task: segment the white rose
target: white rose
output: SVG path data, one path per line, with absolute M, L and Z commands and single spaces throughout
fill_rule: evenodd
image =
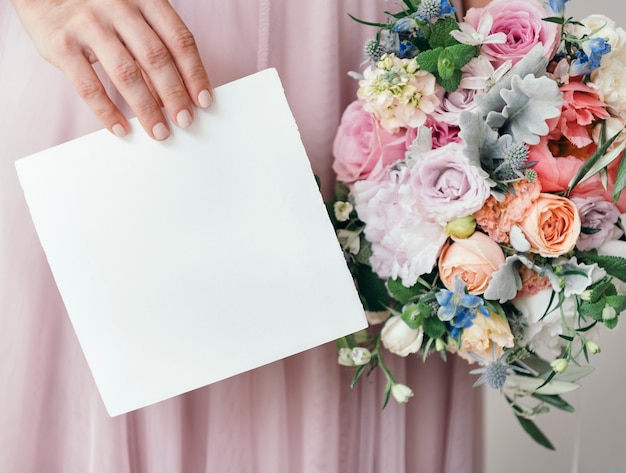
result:
M 626 75 L 623 73 L 626 67 L 625 63 L 617 57 L 612 57 L 610 60 L 602 61 L 600 68 L 596 69 L 592 75 L 593 86 L 598 90 L 601 98 L 607 105 L 615 110 L 622 118 L 626 118 Z
M 412 329 L 404 322 L 400 316 L 396 315 L 388 319 L 381 332 L 381 339 L 384 346 L 392 353 L 405 357 L 412 353 L 416 353 L 420 349 L 423 338 L 423 328 Z
M 626 42 L 626 37 L 624 34 L 624 30 L 620 27 L 616 27 L 615 21 L 601 14 L 593 14 L 580 21 L 585 27 L 575 27 L 576 34 L 588 34 L 593 38 L 603 38 L 607 40 L 611 46 L 612 51 L 620 50 Z

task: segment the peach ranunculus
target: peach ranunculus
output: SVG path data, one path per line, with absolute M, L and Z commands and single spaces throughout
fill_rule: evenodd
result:
M 479 232 L 475 232 L 467 239 L 454 238 L 452 243 L 445 245 L 439 258 L 439 271 L 442 282 L 449 291 L 454 289 L 453 281 L 455 276 L 459 276 L 465 283 L 470 294 L 477 295 L 482 294 L 487 288 L 494 272 L 498 270 L 500 265 L 505 262 L 505 257 L 499 245 L 486 234 Z
M 576 205 L 569 199 L 555 194 L 541 193 L 530 209 L 525 218 L 519 225 L 531 246 L 531 251 L 545 257 L 556 257 L 571 251 L 575 245 L 581 230 L 581 219 Z
M 376 179 L 384 170 L 388 164 L 404 159 L 407 150 L 405 133 L 402 128 L 394 133 L 390 133 L 384 129 L 373 115 L 363 109 L 363 101 L 357 100 L 348 106 L 344 112 L 333 145 L 333 152 L 334 156 L 333 169 L 336 173 L 339 181 L 345 184 L 351 184 L 358 180 L 365 179 Z
M 483 8 L 475 8 L 468 10 L 464 20 L 476 29 L 484 15 L 488 13 L 492 16 L 493 22 L 489 34 L 503 33 L 507 36 L 505 43 L 485 44 L 481 45 L 481 53 L 487 57 L 496 67 L 510 60 L 515 64 L 539 44 L 543 45 L 544 57 L 551 58 L 560 42 L 560 25 L 542 20 L 550 14 L 541 6 L 544 2 L 537 0 L 494 0 Z
M 492 348 L 495 343 L 497 357 L 502 355 L 504 348 L 509 348 L 514 346 L 514 338 L 509 325 L 507 319 L 491 311 L 489 318 L 482 314 L 478 313 L 471 326 L 465 329 L 462 334 L 461 345 L 457 352 L 462 357 L 472 363 L 476 361 L 469 353 L 473 353 L 487 360 L 492 360 Z

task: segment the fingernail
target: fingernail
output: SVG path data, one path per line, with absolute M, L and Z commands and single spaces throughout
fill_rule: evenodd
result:
M 112 128 L 111 130 L 115 136 L 122 138 L 122 137 L 126 136 L 127 132 L 125 128 L 120 124 L 115 124 Z
M 190 126 L 192 122 L 192 117 L 189 111 L 187 110 L 182 110 L 177 114 L 176 119 L 178 126 L 182 128 L 186 128 Z
M 212 97 L 209 91 L 205 89 L 200 92 L 198 96 L 198 101 L 200 105 L 202 108 L 206 108 L 210 106 L 212 102 Z
M 169 135 L 169 131 L 166 126 L 162 123 L 159 123 L 153 127 L 152 132 L 155 139 L 159 141 L 165 140 Z

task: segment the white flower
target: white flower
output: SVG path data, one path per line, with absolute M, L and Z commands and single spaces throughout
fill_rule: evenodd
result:
M 509 71 L 512 66 L 512 60 L 507 60 L 496 69 L 494 69 L 493 65 L 486 57 L 481 55 L 474 58 L 467 63 L 462 69 L 463 76 L 459 87 L 479 91 L 486 91 L 494 85 Z
M 480 18 L 477 30 L 469 24 L 461 21 L 459 24 L 460 31 L 456 30 L 451 31 L 450 35 L 454 37 L 459 42 L 467 45 L 478 46 L 484 44 L 499 44 L 507 42 L 505 33 L 501 32 L 493 34 L 489 34 L 493 23 L 493 18 L 491 14 L 487 13 L 483 13 Z
M 409 398 L 413 397 L 414 393 L 413 393 L 412 389 L 407 386 L 402 384 L 396 383 L 391 388 L 391 392 L 393 396 L 398 403 L 404 403 L 408 402 Z
M 351 213 L 353 209 L 353 205 L 349 202 L 338 201 L 334 203 L 334 211 L 336 219 L 340 222 L 344 222 L 348 220 Z
M 346 348 L 344 347 L 339 350 L 338 364 L 345 366 L 358 366 L 365 365 L 369 363 L 371 359 L 371 352 L 366 348 L 362 347 Z
M 541 356 L 547 359 L 553 359 L 559 357 L 562 349 L 567 342 L 559 336 L 564 333 L 561 315 L 561 309 L 564 315 L 563 319 L 569 326 L 575 326 L 577 321 L 576 308 L 574 297 L 566 298 L 561 308 L 555 309 L 556 299 L 552 300 L 553 293 L 552 289 L 545 289 L 531 296 L 518 297 L 512 301 L 515 306 L 527 319 L 527 326 L 524 332 L 523 344 L 528 344 Z M 585 333 L 585 338 L 589 340 L 595 340 L 599 339 L 601 325 L 599 324 Z M 550 311 L 544 316 L 550 304 Z
M 611 60 L 603 60 L 600 67 L 593 72 L 591 77 L 593 82 L 590 85 L 597 89 L 601 99 L 610 107 L 616 111 L 623 119 L 626 119 L 626 75 L 623 73 L 626 68 L 626 63 L 616 57 L 612 57 Z
M 398 314 L 389 318 L 381 331 L 381 340 L 384 346 L 391 352 L 397 355 L 405 357 L 412 353 L 416 353 L 421 347 L 423 339 L 423 328 L 411 329 Z
M 420 69 L 416 59 L 401 59 L 386 53 L 375 66 L 367 68 L 364 72 L 364 79 L 359 82 L 360 87 L 357 92 L 357 96 L 364 101 L 363 109 L 374 114 L 384 128 L 391 133 L 402 127 L 416 128 L 424 124 L 427 118 L 439 104 L 439 87 L 434 76 L 430 73 Z

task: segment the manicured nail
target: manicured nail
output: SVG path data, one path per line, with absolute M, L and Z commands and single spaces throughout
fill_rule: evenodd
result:
M 200 105 L 202 108 L 206 108 L 210 106 L 212 102 L 212 97 L 209 91 L 205 89 L 200 92 L 198 96 L 198 101 Z
M 176 119 L 177 123 L 180 128 L 186 128 L 190 126 L 192 122 L 192 117 L 189 111 L 187 110 L 182 110 L 177 114 Z
M 111 129 L 114 135 L 121 138 L 125 136 L 126 136 L 127 132 L 125 128 L 120 124 L 115 124 Z
M 162 123 L 158 123 L 153 127 L 152 132 L 155 139 L 159 141 L 165 140 L 169 135 L 169 131 L 166 126 Z

